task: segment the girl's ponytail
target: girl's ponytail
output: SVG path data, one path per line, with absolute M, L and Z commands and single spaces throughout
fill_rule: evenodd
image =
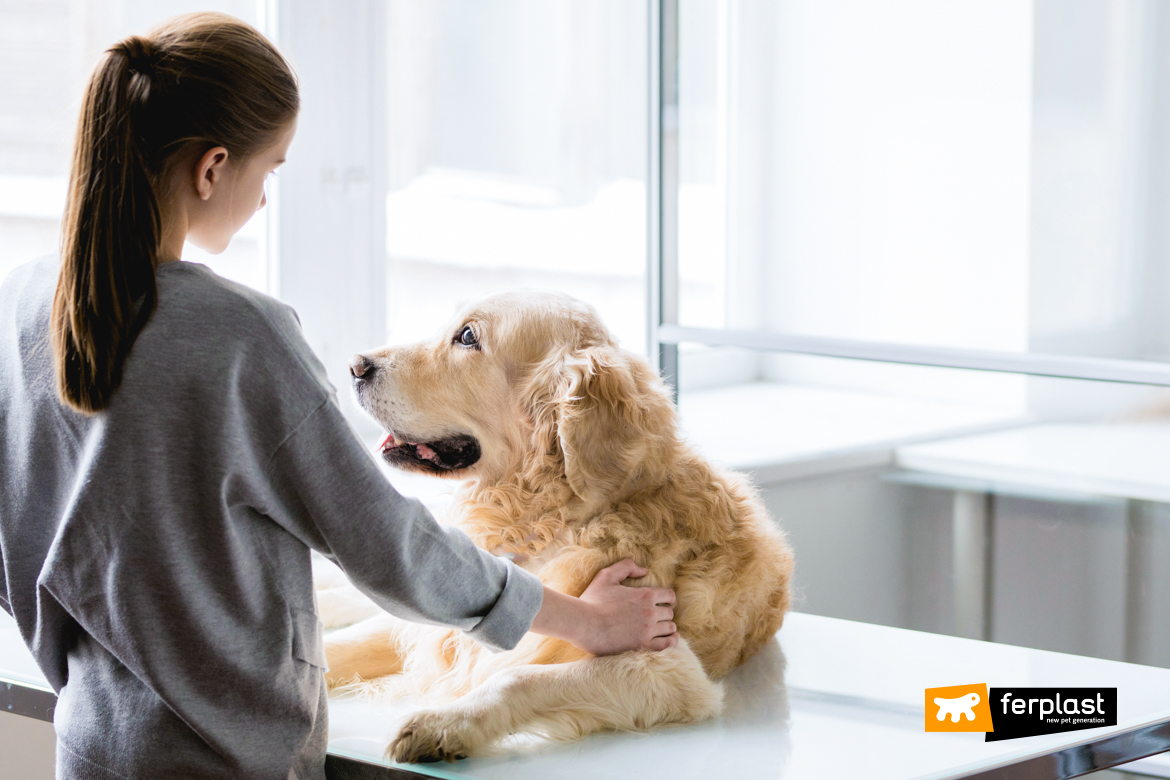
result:
M 152 42 L 134 35 L 109 49 L 86 86 L 75 143 L 63 230 L 60 275 L 53 305 L 53 338 L 60 398 L 76 409 L 89 414 L 105 408 L 121 380 L 122 365 L 137 331 L 153 310 L 156 295 L 155 276 L 161 226 L 158 202 L 142 144 L 143 109 L 150 96 L 150 80 L 156 54 Z
M 59 395 L 65 404 L 87 414 L 105 409 L 122 380 L 122 367 L 137 335 L 155 308 L 157 295 L 155 272 L 159 261 L 163 213 L 183 177 L 172 176 L 175 161 L 195 157 L 216 146 L 224 146 L 237 166 L 276 139 L 298 113 L 299 97 L 295 76 L 279 52 L 254 28 L 226 14 L 198 13 L 175 17 L 143 37 L 132 36 L 108 49 L 86 86 L 74 147 L 62 240 L 60 273 L 53 305 L 51 326 Z

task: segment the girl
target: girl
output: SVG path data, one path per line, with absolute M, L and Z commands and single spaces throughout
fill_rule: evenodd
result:
M 672 591 L 618 585 L 646 572 L 627 560 L 602 571 L 579 600 L 550 590 L 530 574 L 475 547 L 463 533 L 439 525 L 417 501 L 398 496 L 347 427 L 323 369 L 302 338 L 294 312 L 275 300 L 219 278 L 205 267 L 178 261 L 185 240 L 216 253 L 264 202 L 263 179 L 283 161 L 293 137 L 299 101 L 295 78 L 278 51 L 253 28 L 223 14 L 176 17 L 145 37 L 133 36 L 109 48 L 87 85 L 75 144 L 61 257 L 23 266 L 0 289 L 0 597 L 57 693 L 58 778 L 323 778 L 328 716 L 320 626 L 314 608 L 309 549 L 321 550 L 386 610 L 405 618 L 457 626 L 495 650 L 512 648 L 528 630 L 563 638 L 594 654 L 676 645 Z

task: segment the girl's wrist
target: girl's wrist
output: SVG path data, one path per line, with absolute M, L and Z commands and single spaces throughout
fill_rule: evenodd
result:
M 588 603 L 545 586 L 541 608 L 534 619 L 530 628 L 532 632 L 561 639 L 580 648 L 582 641 L 594 633 L 596 618 L 593 610 Z

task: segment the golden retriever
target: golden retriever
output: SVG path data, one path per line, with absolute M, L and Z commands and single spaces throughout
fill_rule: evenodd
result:
M 673 649 L 594 657 L 559 639 L 528 633 L 513 650 L 493 654 L 457 630 L 409 623 L 383 613 L 326 637 L 329 685 L 371 685 L 384 691 L 404 687 L 443 704 L 413 714 L 386 750 L 401 763 L 456 758 L 482 753 L 511 733 L 532 733 L 565 740 L 608 729 L 644 729 L 658 724 L 698 722 L 721 713 L 721 677 L 751 656 L 778 631 L 789 606 L 793 557 L 785 537 L 743 477 L 706 463 L 679 436 L 675 409 L 665 385 L 642 357 L 620 349 L 590 306 L 561 294 L 521 291 L 493 295 L 472 304 L 432 341 L 355 356 L 354 385 L 361 405 L 389 432 L 381 456 L 398 468 L 461 480 L 450 519 L 485 550 L 511 557 L 553 589 L 578 597 L 599 570 L 628 556 L 650 572 L 626 585 L 674 588 L 677 597 L 674 618 L 681 640 Z

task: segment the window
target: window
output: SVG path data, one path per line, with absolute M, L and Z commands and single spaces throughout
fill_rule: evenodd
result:
M 356 351 L 430 336 L 467 300 L 502 288 L 556 288 L 593 304 L 623 345 L 639 352 L 645 349 L 647 17 L 644 6 L 622 0 L 507 0 L 485 3 L 462 0 L 404 0 L 337 7 L 299 0 L 279 3 L 274 33 L 300 75 L 304 105 L 296 138 L 280 180 L 279 268 L 274 292 L 297 308 L 307 336 L 340 389 L 348 388 L 347 360 Z M 368 438 L 378 433 L 344 391 L 340 399 L 352 423 Z
M 387 40 L 389 172 L 386 227 L 389 288 L 387 301 L 389 337 L 396 340 L 428 338 L 461 301 L 496 289 L 520 287 L 554 288 L 591 302 L 627 349 L 645 350 L 646 13 L 638 3 L 621 2 L 518 0 L 491 3 L 415 0 L 390 5 Z
M 713 330 L 753 330 L 775 345 L 840 354 L 845 345 L 920 362 L 978 366 L 961 351 L 996 352 L 1044 372 L 1042 355 L 1147 361 L 1148 377 L 1165 377 L 1170 349 L 1162 192 L 1170 181 L 1164 120 L 1170 75 L 1159 45 L 1170 32 L 1155 7 L 1111 3 L 925 2 L 898 0 L 876 4 L 837 0 L 822 3 L 680 0 L 663 37 L 677 38 L 677 153 L 662 162 L 678 180 L 677 219 L 677 282 L 667 285 L 672 325 L 711 331 L 691 340 L 716 345 L 728 339 Z M 778 378 L 792 362 L 763 358 L 734 377 Z M 1093 362 L 1057 361 L 1075 376 L 1122 377 Z M 1019 383 L 1006 379 L 996 393 L 1023 403 Z M 680 382 L 710 383 L 701 361 Z

